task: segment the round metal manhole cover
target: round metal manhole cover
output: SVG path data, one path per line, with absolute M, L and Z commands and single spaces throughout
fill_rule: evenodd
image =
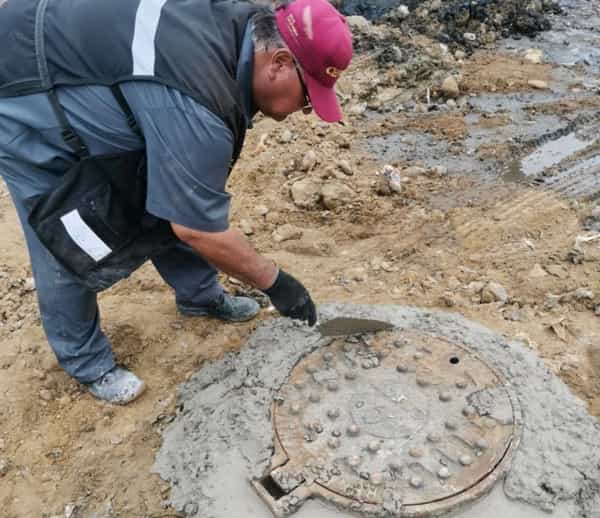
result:
M 277 397 L 273 417 L 277 445 L 286 461 L 272 472 L 273 479 L 285 494 L 302 485 L 313 487 L 311 492 L 354 510 L 370 508 L 395 513 L 399 516 L 418 516 L 453 508 L 485 493 L 503 473 L 509 452 L 516 443 L 520 413 L 498 373 L 467 349 L 427 334 L 396 330 L 377 334 L 339 338 L 309 355 L 296 365 Z

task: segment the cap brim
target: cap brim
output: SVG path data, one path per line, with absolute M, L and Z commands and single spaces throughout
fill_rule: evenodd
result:
M 329 88 L 324 86 L 319 82 L 308 74 L 304 74 L 304 78 L 313 109 L 318 116 L 323 120 L 331 123 L 340 121 L 342 118 L 342 112 L 335 91 L 335 87 Z

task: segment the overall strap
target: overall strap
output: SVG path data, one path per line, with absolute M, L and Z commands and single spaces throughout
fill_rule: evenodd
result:
M 130 107 L 125 98 L 119 85 L 117 84 L 110 87 L 112 94 L 126 116 L 128 125 L 134 133 L 143 139 L 143 135 L 140 129 Z
M 62 107 L 59 102 L 57 95 L 54 89 L 47 90 L 48 97 L 53 110 L 61 126 L 61 133 L 63 140 L 80 160 L 89 157 L 89 150 L 81 138 L 70 124 Z

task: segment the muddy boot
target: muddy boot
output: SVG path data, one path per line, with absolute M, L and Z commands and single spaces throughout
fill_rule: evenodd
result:
M 247 297 L 236 297 L 223 292 L 216 300 L 205 306 L 194 306 L 190 304 L 182 303 L 177 304 L 178 311 L 186 316 L 211 316 L 224 321 L 235 322 L 240 322 L 250 320 L 259 313 L 260 305 L 254 300 Z
M 142 394 L 145 388 L 144 382 L 137 377 L 133 372 L 121 367 L 115 367 L 100 378 L 92 383 L 86 385 L 90 393 L 95 397 L 113 404 L 124 405 L 132 401 Z

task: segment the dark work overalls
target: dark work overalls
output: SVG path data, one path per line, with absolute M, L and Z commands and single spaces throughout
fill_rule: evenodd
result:
M 139 79 L 156 81 L 175 88 L 192 97 L 222 118 L 235 137 L 235 160 L 241 148 L 247 123 L 243 111 L 235 74 L 242 37 L 248 21 L 258 8 L 244 3 L 199 1 L 157 0 L 125 1 L 11 0 L 0 9 L 0 44 L 4 50 L 0 56 L 0 97 L 11 97 L 43 92 L 47 94 L 63 129 L 63 137 L 75 156 L 87 161 L 86 174 L 75 171 L 59 178 L 44 200 L 31 200 L 33 222 L 43 243 L 48 245 L 57 260 L 90 289 L 98 291 L 126 276 L 147 258 L 173 244 L 174 239 L 167 222 L 158 221 L 144 211 L 143 152 L 126 153 L 118 156 L 86 158 L 88 150 L 69 124 L 54 93 L 54 86 L 88 84 L 114 86 L 121 82 Z M 112 358 L 95 358 L 91 341 L 107 341 L 99 329 L 96 306 L 90 320 L 96 320 L 93 333 L 64 330 L 58 340 L 82 341 L 70 344 L 68 355 L 58 360 L 69 373 L 83 382 L 95 379 L 111 368 Z M 127 106 L 116 87 L 113 91 L 127 113 Z M 66 287 L 56 285 L 56 291 Z

